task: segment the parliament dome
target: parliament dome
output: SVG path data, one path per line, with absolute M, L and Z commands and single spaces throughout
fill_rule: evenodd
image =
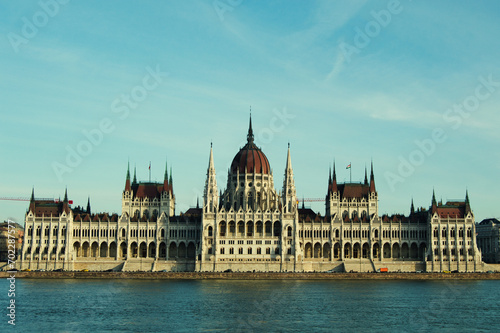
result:
M 231 171 L 233 174 L 238 172 L 241 173 L 255 173 L 270 174 L 270 166 L 269 162 L 267 158 L 260 148 L 255 145 L 251 121 L 251 117 L 250 122 L 249 129 L 247 137 L 247 144 L 237 153 L 232 162 L 231 167 Z

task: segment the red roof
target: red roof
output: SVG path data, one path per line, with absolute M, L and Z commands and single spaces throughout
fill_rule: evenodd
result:
M 136 189 L 134 189 L 135 194 L 134 197 L 154 199 L 155 198 L 160 199 L 161 195 L 162 190 L 163 192 L 163 184 L 159 183 L 139 183 Z
M 231 169 L 232 173 L 236 173 L 238 169 L 240 173 L 257 173 L 270 174 L 270 165 L 268 160 L 264 153 L 252 142 L 249 142 L 237 153 L 233 160 L 231 165 Z
M 438 206 L 437 209 L 437 214 L 442 218 L 448 218 L 446 217 L 455 218 L 464 218 L 465 206 L 459 207 Z
M 339 184 L 337 185 L 338 189 L 340 192 L 340 199 L 347 198 L 357 198 L 361 199 L 362 198 L 366 198 L 366 200 L 369 196 L 370 188 L 368 185 L 355 183 L 348 183 L 344 184 Z

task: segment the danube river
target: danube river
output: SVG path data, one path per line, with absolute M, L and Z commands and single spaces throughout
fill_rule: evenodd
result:
M 382 332 L 423 331 L 449 332 L 466 331 L 471 332 L 500 331 L 500 281 L 496 280 L 429 280 L 425 281 L 345 280 L 144 280 L 124 279 L 120 280 L 58 279 L 19 279 L 15 280 L 15 330 L 27 332 L 96 332 L 111 331 L 134 332 L 278 332 L 289 331 L 304 332 L 350 332 L 371 331 Z M 0 283 L 2 306 L 4 313 L 0 331 L 6 332 L 9 327 L 7 314 L 9 282 L 3 278 Z

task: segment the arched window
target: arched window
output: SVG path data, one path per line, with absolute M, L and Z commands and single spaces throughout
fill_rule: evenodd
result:
M 292 237 L 292 229 L 290 225 L 287 229 L 287 235 L 288 237 Z
M 213 236 L 213 230 L 212 226 L 209 226 L 208 231 L 208 236 L 211 237 Z

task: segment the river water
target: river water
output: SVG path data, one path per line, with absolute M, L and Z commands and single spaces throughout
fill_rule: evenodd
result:
M 250 332 L 406 332 L 475 332 L 500 332 L 500 281 L 441 281 L 325 280 L 136 280 L 129 279 L 117 280 L 56 279 L 52 280 L 26 279 L 17 279 L 15 283 L 15 297 L 8 297 L 9 283 L 3 278 L 0 282 L 1 306 L 4 312 L 0 332 L 6 332 L 13 328 L 8 322 L 7 309 L 10 299 L 15 299 L 15 330 L 26 332 L 102 332 L 111 331 L 134 332 Z

